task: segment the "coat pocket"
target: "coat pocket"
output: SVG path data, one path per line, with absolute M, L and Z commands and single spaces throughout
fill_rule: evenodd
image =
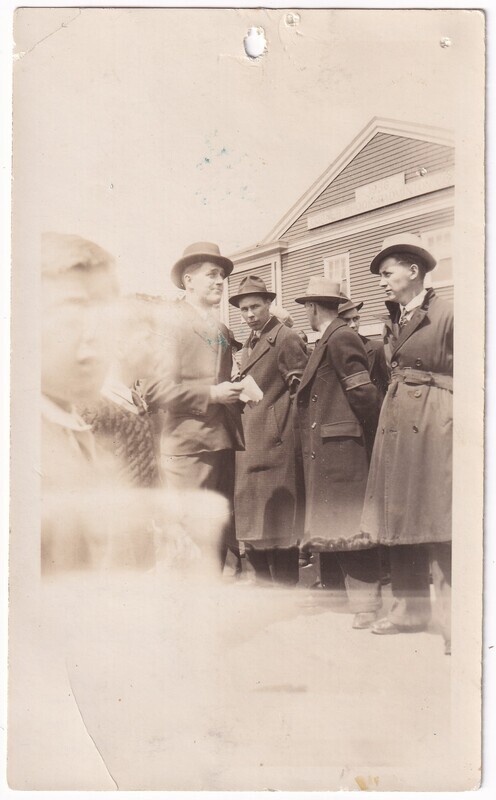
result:
M 358 421 L 353 421 L 349 420 L 338 422 L 321 424 L 320 429 L 320 434 L 322 438 L 334 438 L 338 437 L 355 438 L 361 438 L 363 434 L 362 428 Z

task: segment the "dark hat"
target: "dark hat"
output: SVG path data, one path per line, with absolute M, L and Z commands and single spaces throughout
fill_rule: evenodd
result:
M 419 256 L 422 260 L 427 271 L 433 270 L 437 262 L 430 252 L 423 247 L 421 238 L 411 233 L 403 233 L 394 235 L 384 239 L 381 250 L 372 261 L 370 267 L 370 271 L 375 274 L 379 274 L 380 265 L 385 258 L 392 255 L 408 253 Z
M 323 276 L 311 276 L 308 285 L 305 296 L 301 297 L 295 298 L 295 302 L 302 304 L 309 302 L 314 302 L 327 303 L 331 301 L 336 301 L 339 303 L 343 303 L 347 301 L 347 297 L 343 296 L 340 290 L 340 284 Z
M 276 293 L 268 291 L 265 283 L 258 275 L 251 274 L 244 277 L 241 281 L 238 288 L 238 293 L 229 298 L 229 303 L 238 308 L 241 300 L 246 296 L 255 294 L 264 296 L 268 299 L 272 300 L 276 298 Z
M 198 242 L 187 247 L 184 251 L 182 258 L 177 261 L 172 268 L 171 273 L 171 279 L 178 288 L 184 289 L 182 278 L 185 269 L 189 266 L 196 263 L 209 262 L 215 263 L 223 268 L 226 277 L 232 272 L 234 265 L 232 261 L 226 257 L 221 255 L 218 245 L 207 242 Z
M 363 301 L 355 302 L 348 298 L 344 296 L 345 302 L 339 308 L 339 313 L 340 315 L 345 312 L 355 309 L 358 311 L 362 308 L 364 304 Z

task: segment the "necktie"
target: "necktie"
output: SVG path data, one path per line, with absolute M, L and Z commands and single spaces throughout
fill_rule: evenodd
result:
M 403 307 L 401 311 L 400 319 L 399 320 L 399 324 L 400 328 L 403 328 L 408 322 L 408 314 L 407 309 Z
M 253 351 L 253 350 L 260 339 L 260 335 L 258 333 L 254 332 L 251 337 L 250 350 Z

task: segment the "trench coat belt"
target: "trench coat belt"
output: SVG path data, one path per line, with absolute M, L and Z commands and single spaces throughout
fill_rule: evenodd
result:
M 391 375 L 391 382 L 402 382 L 415 385 L 425 385 L 432 386 L 453 392 L 453 376 L 424 371 L 408 367 L 404 368 L 393 368 Z

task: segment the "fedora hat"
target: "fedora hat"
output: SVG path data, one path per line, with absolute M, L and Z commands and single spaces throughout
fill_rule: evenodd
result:
M 311 276 L 308 285 L 305 296 L 296 298 L 295 303 L 304 304 L 307 302 L 317 302 L 324 303 L 332 301 L 336 301 L 341 304 L 348 299 L 342 295 L 339 283 L 331 280 L 323 276 Z
M 189 266 L 196 263 L 209 262 L 215 263 L 223 268 L 226 278 L 232 271 L 234 266 L 232 261 L 226 257 L 221 255 L 218 245 L 207 242 L 198 242 L 188 246 L 184 251 L 183 255 L 174 265 L 171 270 L 171 279 L 178 288 L 184 289 L 182 278 L 185 269 Z
M 436 265 L 436 260 L 429 251 L 422 246 L 422 241 L 419 236 L 409 233 L 402 233 L 384 239 L 381 250 L 372 261 L 370 267 L 370 271 L 375 274 L 379 274 L 380 265 L 384 259 L 391 255 L 406 253 L 410 253 L 419 256 L 425 265 L 426 271 L 431 271 Z
M 339 308 L 339 314 L 355 309 L 358 311 L 363 307 L 364 303 L 363 301 L 355 302 L 348 298 L 344 296 L 345 301 Z
M 258 276 L 253 274 L 249 274 L 242 279 L 239 285 L 237 294 L 229 298 L 229 303 L 238 308 L 241 300 L 246 296 L 255 294 L 264 296 L 268 299 L 273 300 L 276 298 L 276 293 L 268 291 L 265 282 Z

